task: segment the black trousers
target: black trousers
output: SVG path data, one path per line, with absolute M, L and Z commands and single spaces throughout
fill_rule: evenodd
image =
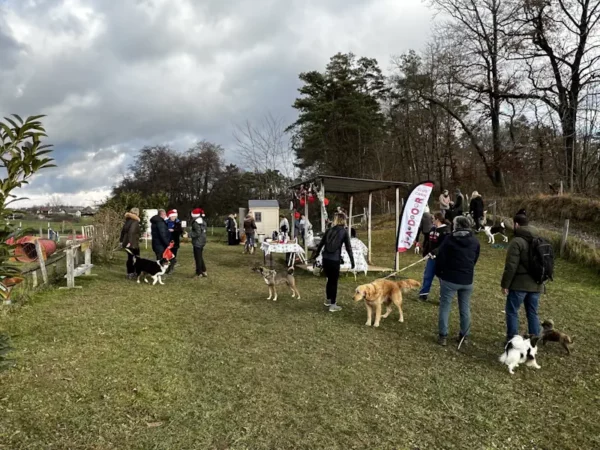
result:
M 236 245 L 238 244 L 237 239 L 237 233 L 234 231 L 229 231 L 228 234 L 228 245 Z
M 203 253 L 204 247 L 198 247 L 194 246 L 193 249 L 194 256 L 196 267 L 196 275 L 200 275 L 206 272 L 206 266 L 203 257 Z
M 127 252 L 128 257 L 127 260 L 126 264 L 127 270 L 127 274 L 133 274 L 135 273 L 134 262 L 134 255 L 139 257 L 140 253 L 140 249 L 138 248 L 128 248 L 133 254 Z
M 326 259 L 322 259 L 322 267 L 325 274 L 327 278 L 326 293 L 327 298 L 332 304 L 336 304 L 338 283 L 340 272 L 340 268 L 341 262 Z

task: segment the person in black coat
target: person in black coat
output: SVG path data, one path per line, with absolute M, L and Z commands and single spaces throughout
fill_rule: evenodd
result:
M 475 222 L 475 227 L 477 231 L 480 231 L 483 226 L 485 225 L 484 220 L 484 203 L 482 197 L 477 191 L 473 191 L 469 209 L 471 216 Z
M 152 248 L 158 261 L 163 257 L 163 252 L 167 249 L 171 241 L 171 236 L 166 221 L 167 216 L 164 209 L 160 209 L 157 215 L 151 218 L 151 228 Z
M 470 228 L 470 222 L 468 218 L 463 216 L 457 216 L 454 221 L 454 232 L 446 238 L 439 248 L 436 260 L 435 272 L 440 280 L 440 299 L 438 329 L 439 335 L 439 344 L 445 346 L 447 342 L 449 316 L 453 297 L 457 294 L 458 298 L 460 317 L 460 329 L 459 340 L 468 335 L 470 328 L 470 299 L 473 291 L 474 269 L 479 257 L 480 247 L 478 239 L 474 237 L 473 232 Z
M 334 216 L 333 226 L 326 231 L 319 244 L 316 253 L 318 256 L 323 250 L 322 257 L 322 266 L 327 278 L 326 292 L 327 300 L 324 306 L 328 306 L 330 312 L 336 312 L 342 309 L 337 303 L 337 291 L 340 272 L 342 246 L 345 246 L 352 268 L 356 267 L 352 250 L 350 236 L 346 228 L 346 216 L 337 212 Z
M 233 245 L 238 245 L 239 242 L 238 237 L 238 232 L 236 218 L 237 216 L 234 214 L 230 214 L 227 219 L 226 223 L 226 227 L 228 235 L 228 245 L 232 246 Z

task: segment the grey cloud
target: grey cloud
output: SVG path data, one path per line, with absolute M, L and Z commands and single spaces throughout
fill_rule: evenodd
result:
M 3 61 L 0 82 L 0 115 L 48 113 L 46 124 L 61 169 L 87 167 L 94 177 L 66 176 L 57 179 L 54 172 L 42 175 L 29 187 L 32 192 L 71 192 L 108 188 L 122 175 L 136 150 L 145 145 L 171 143 L 181 145 L 205 138 L 226 146 L 229 161 L 239 162 L 231 146 L 233 125 L 259 118 L 269 112 L 292 122 L 296 113 L 291 107 L 299 86 L 298 73 L 323 68 L 330 56 L 339 51 L 378 58 L 383 69 L 387 68 L 390 55 L 423 46 L 427 38 L 431 16 L 420 0 L 327 0 L 120 0 L 7 0 L 0 8 L 0 57 Z M 119 166 L 98 166 L 122 154 Z

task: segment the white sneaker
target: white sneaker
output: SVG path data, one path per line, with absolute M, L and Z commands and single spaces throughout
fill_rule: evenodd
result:
M 331 304 L 329 308 L 329 312 L 337 312 L 342 310 L 342 307 L 341 307 L 336 304 Z
M 331 301 L 329 300 L 327 300 L 324 302 L 324 306 L 329 307 L 332 305 Z

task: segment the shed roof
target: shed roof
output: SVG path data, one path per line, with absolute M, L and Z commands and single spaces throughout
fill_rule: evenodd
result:
M 279 208 L 279 204 L 277 200 L 249 200 L 249 208 Z
M 317 182 L 322 182 L 326 193 L 339 193 L 356 194 L 362 192 L 372 192 L 387 189 L 392 187 L 411 186 L 413 183 L 405 182 L 355 178 L 324 175 L 320 175 L 307 180 L 294 184 L 291 188 L 296 188 L 302 185 Z

